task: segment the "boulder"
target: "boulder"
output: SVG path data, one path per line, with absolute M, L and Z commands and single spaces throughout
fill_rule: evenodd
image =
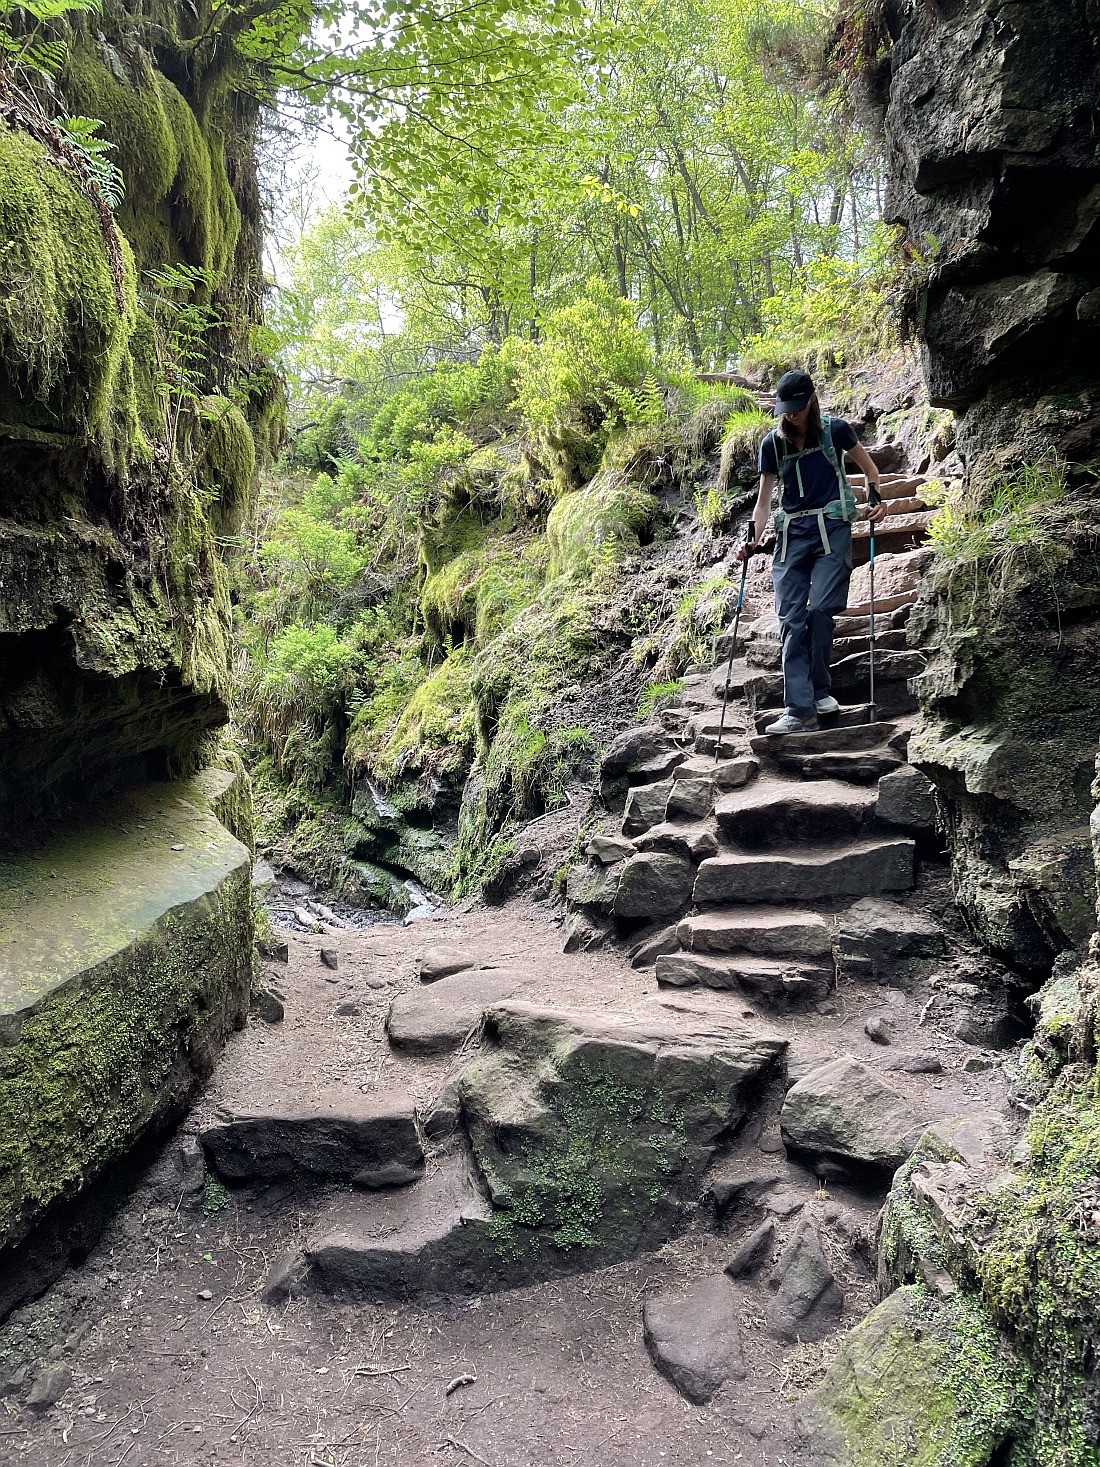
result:
M 464 950 L 451 946 L 437 946 L 427 950 L 416 958 L 414 965 L 416 974 L 422 983 L 432 983 L 476 966 L 476 959 Z
M 934 788 L 929 778 L 910 765 L 906 765 L 881 777 L 878 783 L 878 796 L 875 808 L 875 817 L 881 822 L 899 827 L 913 833 L 928 831 L 935 829 L 936 814 Z
M 746 1371 L 738 1324 L 738 1299 L 727 1280 L 720 1275 L 709 1276 L 686 1288 L 665 1292 L 647 1299 L 643 1311 L 645 1344 L 657 1369 L 671 1381 L 678 1391 L 695 1404 L 707 1404 L 728 1379 L 745 1379 Z
M 798 1081 L 787 1093 L 781 1113 L 781 1130 L 786 1143 L 800 1152 L 839 1159 L 894 1171 L 913 1152 L 928 1122 L 914 1113 L 905 1099 L 870 1068 L 849 1056 L 825 1064 Z
M 635 846 L 627 838 L 602 835 L 593 836 L 585 848 L 585 854 L 591 859 L 609 865 L 625 860 L 634 854 Z
M 659 723 L 626 730 L 613 741 L 601 761 L 600 776 L 601 797 L 609 808 L 619 809 L 629 787 L 663 779 L 687 757 L 674 738 Z
M 819 1339 L 833 1327 L 843 1312 L 844 1300 L 825 1257 L 816 1225 L 808 1219 L 801 1222 L 779 1258 L 768 1280 L 775 1293 L 768 1306 L 766 1317 L 770 1331 L 779 1339 L 787 1341 Z
M 615 918 L 626 920 L 651 919 L 674 915 L 686 906 L 690 898 L 695 871 L 690 862 L 679 856 L 658 852 L 637 854 L 623 865 L 613 909 Z
M 604 932 L 587 920 L 581 912 L 574 912 L 569 915 L 564 925 L 562 949 L 566 954 L 592 950 L 601 945 L 604 939 Z
M 672 782 L 665 780 L 657 783 L 637 786 L 629 791 L 626 801 L 622 828 L 624 837 L 633 837 L 664 821 L 666 803 L 672 788 Z
M 773 1218 L 768 1218 L 744 1238 L 725 1267 L 725 1271 L 731 1278 L 736 1278 L 752 1271 L 761 1264 L 765 1256 L 772 1248 L 775 1238 L 775 1223 Z
M 600 1013 L 553 1010 L 513 1001 L 494 1007 L 486 1016 L 486 1044 L 459 1078 L 462 1111 L 477 1165 L 494 1203 L 514 1226 L 519 1247 L 527 1257 L 584 1258 L 588 1267 L 667 1239 L 699 1197 L 703 1175 L 721 1139 L 743 1120 L 786 1046 L 780 1038 L 701 1016 L 608 1017 Z
M 404 993 L 394 1000 L 387 1015 L 386 1026 L 390 1044 L 409 1054 L 432 1055 L 447 1053 L 456 1049 L 476 1031 L 486 1008 L 514 993 L 523 981 L 521 975 L 501 970 L 477 970 L 456 974 L 444 982 Z
M 847 1335 L 823 1382 L 799 1415 L 800 1430 L 812 1445 L 813 1461 L 823 1467 L 853 1467 L 897 1461 L 898 1442 L 906 1443 L 906 1460 L 925 1463 L 965 1462 L 984 1467 L 1001 1460 L 1000 1449 L 1017 1435 L 1022 1438 L 1033 1415 L 1028 1371 L 976 1302 L 963 1295 L 943 1302 L 912 1286 L 896 1290 Z
M 713 807 L 715 788 L 713 780 L 704 778 L 674 779 L 666 804 L 666 815 L 669 820 L 676 818 L 701 819 L 709 815 Z
M 637 838 L 636 844 L 638 851 L 659 851 L 695 862 L 717 855 L 719 847 L 716 833 L 709 824 L 680 825 L 663 822 L 652 827 Z
M 647 967 L 654 963 L 658 957 L 677 952 L 679 948 L 678 929 L 674 923 L 634 943 L 628 951 L 632 968 Z
M 264 1178 L 303 1177 L 350 1180 L 355 1186 L 372 1187 L 409 1184 L 422 1174 L 424 1153 L 412 1100 L 396 1096 L 377 1098 L 354 1091 L 340 1097 L 338 1107 L 308 1109 L 283 1096 L 265 1107 L 240 1110 L 201 1129 L 199 1140 L 215 1171 L 228 1182 L 242 1183 Z
M 894 975 L 899 964 L 914 958 L 938 956 L 945 951 L 946 941 L 943 931 L 935 921 L 922 912 L 915 911 L 882 897 L 868 896 L 856 902 L 841 915 L 836 934 L 835 943 L 838 980 L 886 981 Z
M 566 896 L 571 907 L 578 908 L 596 917 L 609 917 L 612 911 L 621 873 L 621 866 L 597 864 L 575 865 L 569 871 L 566 886 Z

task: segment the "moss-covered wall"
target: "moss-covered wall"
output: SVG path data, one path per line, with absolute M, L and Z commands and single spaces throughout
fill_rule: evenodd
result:
M 0 736 L 0 831 L 26 830 L 28 820 L 67 809 L 121 781 L 191 771 L 202 762 L 225 715 L 232 624 L 225 550 L 249 511 L 258 464 L 278 443 L 281 394 L 270 365 L 254 356 L 249 340 L 261 307 L 261 222 L 253 150 L 261 78 L 227 38 L 217 37 L 211 6 L 167 3 L 154 10 L 114 3 L 101 14 L 76 13 L 59 27 L 65 58 L 39 109 L 0 107 Z M 122 178 L 123 199 L 112 216 L 92 174 L 59 125 L 66 114 L 96 118 Z

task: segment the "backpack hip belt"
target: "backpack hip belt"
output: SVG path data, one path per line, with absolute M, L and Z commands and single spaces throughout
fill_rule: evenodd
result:
M 825 523 L 826 519 L 848 522 L 853 518 L 843 500 L 837 499 L 820 508 L 789 512 L 780 510 L 775 514 L 774 523 L 776 531 L 781 537 L 781 552 L 779 558 L 780 564 L 785 563 L 788 547 L 788 530 L 791 522 L 816 516 L 824 554 L 829 556 L 832 552 Z

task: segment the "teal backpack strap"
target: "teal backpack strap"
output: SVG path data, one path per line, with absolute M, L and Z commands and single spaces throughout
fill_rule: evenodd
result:
M 858 517 L 858 509 L 853 492 L 849 484 L 841 461 L 836 451 L 832 436 L 832 416 L 823 413 L 822 420 L 822 450 L 837 476 L 840 501 L 843 507 L 843 519 L 854 520 Z

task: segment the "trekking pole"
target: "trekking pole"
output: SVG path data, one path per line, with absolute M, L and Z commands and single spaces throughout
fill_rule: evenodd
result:
M 727 665 L 719 730 L 714 759 L 715 765 L 719 762 L 730 687 L 738 627 L 743 603 L 750 555 L 747 549 L 742 564 L 742 573 L 731 638 L 730 649 Z M 749 547 L 752 543 L 751 538 L 753 527 L 751 522 L 746 531 L 745 546 Z
M 874 521 L 869 521 L 869 590 L 870 612 L 869 657 L 869 722 L 873 724 L 876 720 L 875 699 L 875 601 L 874 580 L 875 558 L 875 528 Z M 868 484 L 868 505 L 872 510 L 880 503 L 881 497 L 874 485 Z

